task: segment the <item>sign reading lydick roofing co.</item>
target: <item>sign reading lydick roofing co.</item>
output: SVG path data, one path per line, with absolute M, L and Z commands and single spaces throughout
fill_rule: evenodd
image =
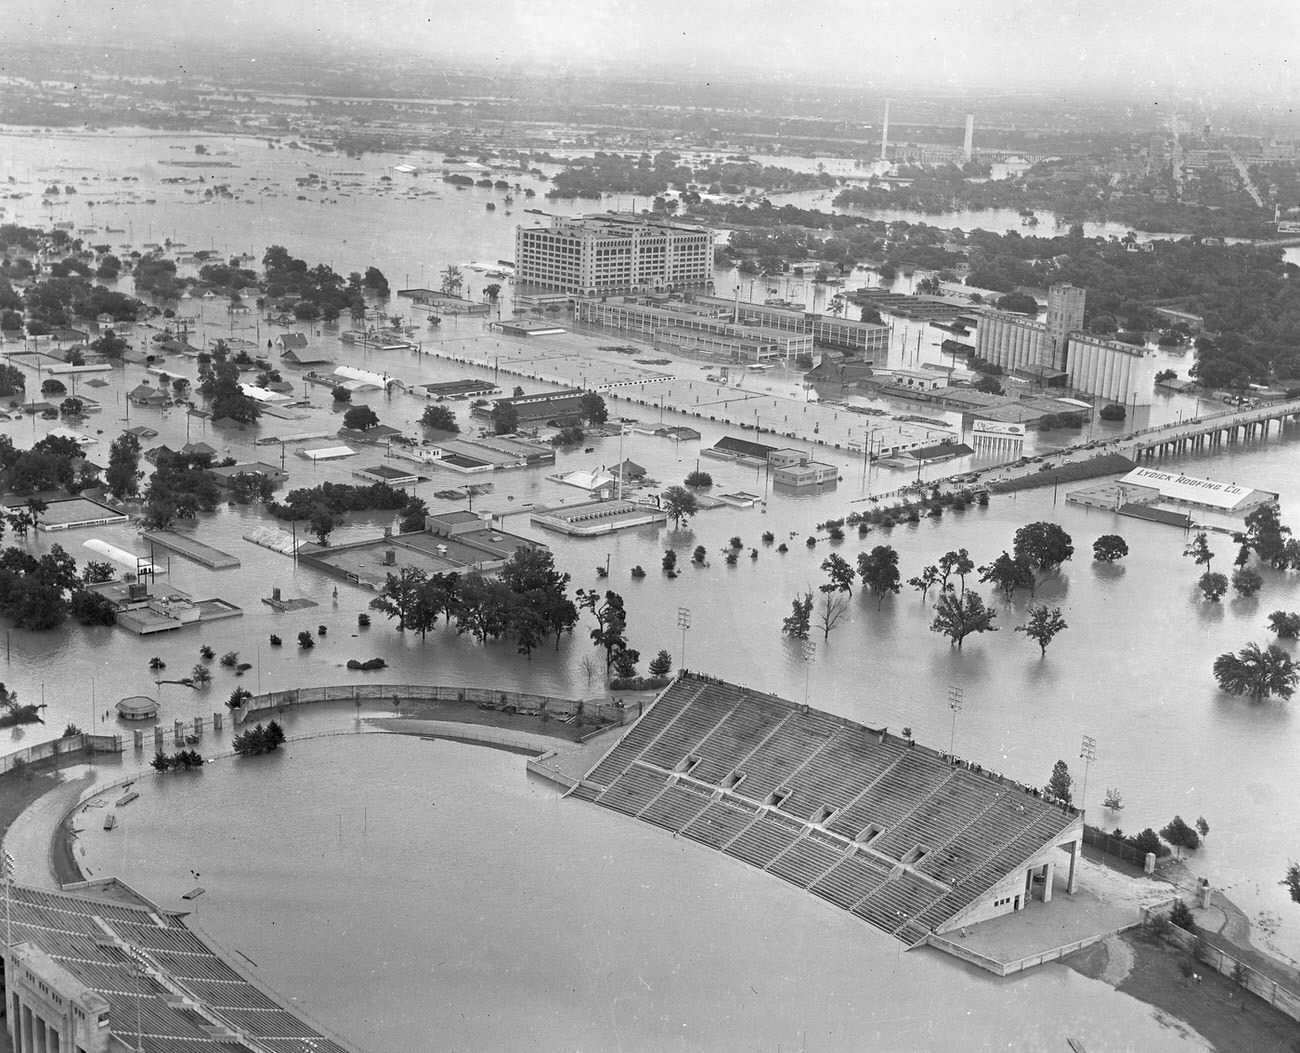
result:
M 1251 492 L 1245 488 L 1212 480 L 1186 476 L 1145 468 L 1138 468 L 1126 475 L 1126 481 L 1130 480 L 1163 489 L 1166 486 L 1184 488 L 1192 488 L 1199 491 L 1215 491 L 1226 496 L 1241 497 Z
M 1277 498 L 1276 494 L 1234 484 L 1165 472 L 1149 468 L 1139 467 L 1132 470 L 1120 480 L 1121 485 L 1128 484 L 1143 486 L 1156 490 L 1163 500 L 1229 511 L 1242 511 Z

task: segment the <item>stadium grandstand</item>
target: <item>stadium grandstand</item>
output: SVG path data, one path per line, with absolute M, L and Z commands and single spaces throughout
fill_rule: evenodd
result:
M 181 922 L 180 916 L 150 904 L 114 880 L 84 895 L 43 891 L 19 885 L 6 885 L 5 922 L 10 942 L 5 961 L 3 1003 L 12 1048 L 23 1053 L 108 1053 L 127 1049 L 156 1053 L 220 1051 L 227 1053 L 349 1053 L 348 1048 L 307 1025 L 237 974 Z
M 1084 821 L 1077 810 L 974 764 L 856 722 L 697 674 L 681 673 L 571 791 L 570 795 L 640 818 L 778 876 L 914 947 L 931 935 L 1023 908 L 1032 898 L 1050 902 L 1055 865 L 1068 861 L 1067 892 L 1075 892 Z

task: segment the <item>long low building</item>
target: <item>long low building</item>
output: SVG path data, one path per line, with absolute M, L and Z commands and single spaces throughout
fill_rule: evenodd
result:
M 1234 483 L 1226 483 L 1138 466 L 1117 481 L 1122 494 L 1125 487 L 1141 488 L 1156 491 L 1161 502 L 1243 516 L 1259 506 L 1276 503 L 1279 499 L 1279 493 L 1239 486 Z

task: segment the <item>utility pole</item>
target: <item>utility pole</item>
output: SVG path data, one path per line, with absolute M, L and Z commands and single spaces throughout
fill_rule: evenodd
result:
M 682 641 L 679 662 L 679 669 L 685 669 L 685 660 L 686 632 L 690 628 L 692 611 L 687 607 L 679 607 L 677 615 L 677 624 L 682 634 Z

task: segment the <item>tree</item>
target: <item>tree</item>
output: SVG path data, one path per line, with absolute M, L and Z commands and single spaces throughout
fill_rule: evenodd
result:
M 1258 506 L 1245 519 L 1246 530 L 1245 541 L 1253 550 L 1260 560 L 1277 569 L 1286 569 L 1287 560 L 1286 537 L 1291 534 L 1291 530 L 1280 523 L 1277 505 L 1267 504 Z
M 898 567 L 899 557 L 897 551 L 890 545 L 880 545 L 873 548 L 870 553 L 858 554 L 858 573 L 863 585 L 877 598 L 879 610 L 885 596 L 891 594 L 898 594 L 901 589 L 900 573 Z
M 494 432 L 499 435 L 515 433 L 518 429 L 519 423 L 519 415 L 516 407 L 511 401 L 499 400 L 493 403 L 490 417 Z
M 210 669 L 204 663 L 196 663 L 192 669 L 190 678 L 197 687 L 205 687 L 211 682 L 212 676 Z
M 1033 589 L 1035 582 L 1033 570 L 1025 559 L 1014 557 L 1004 550 L 1000 556 L 988 565 L 979 568 L 981 583 L 991 583 L 1001 592 L 1006 603 L 1010 604 L 1016 591 L 1021 588 Z
M 331 391 L 332 400 L 336 402 L 347 403 L 351 401 L 352 395 L 351 391 L 345 387 L 341 386 L 334 386 Z
M 1005 395 L 1005 390 L 999 380 L 995 377 L 986 375 L 981 377 L 975 384 L 975 390 L 982 393 L 997 396 Z
M 122 500 L 137 496 L 139 492 L 139 483 L 144 474 L 139 470 L 140 443 L 137 437 L 128 433 L 122 433 L 111 443 L 108 467 L 105 476 L 106 487 L 115 499 Z
M 1098 414 L 1100 419 L 1106 421 L 1121 421 L 1125 419 L 1127 415 L 1126 409 L 1123 405 L 1116 403 L 1110 403 L 1102 407 Z
M 682 486 L 671 486 L 666 489 L 661 496 L 661 507 L 674 522 L 675 529 L 679 527 L 698 511 L 698 501 L 695 495 L 689 490 Z
M 1014 631 L 1022 632 L 1039 644 L 1041 656 L 1045 656 L 1047 647 L 1058 633 L 1068 627 L 1058 606 L 1049 608 L 1046 604 L 1031 604 L 1028 610 L 1028 620 L 1025 624 L 1014 627 Z
M 613 666 L 615 674 L 620 678 L 629 679 L 635 677 L 639 660 L 639 651 L 626 647 L 619 650 L 615 656 Z
M 500 284 L 496 283 L 490 283 L 484 287 L 483 292 L 484 298 L 493 303 L 497 302 L 499 298 L 501 290 Z
M 449 407 L 435 404 L 426 407 L 420 419 L 420 424 L 425 427 L 451 433 L 460 433 L 460 428 L 454 413 Z
M 1070 536 L 1057 524 L 1044 521 L 1024 525 L 1016 531 L 1013 541 L 1013 553 L 1017 559 L 1023 559 L 1034 569 L 1046 576 L 1058 570 L 1061 565 L 1072 557 L 1074 549 Z
M 965 637 L 972 634 L 999 631 L 993 624 L 997 612 L 986 607 L 977 592 L 958 593 L 951 590 L 943 590 L 934 606 L 935 615 L 930 630 L 948 636 L 960 651 Z
M 69 614 L 84 626 L 105 626 L 115 624 L 117 608 L 113 602 L 100 593 L 86 589 L 73 590 L 69 603 Z
M 1202 840 L 1208 837 L 1210 828 L 1208 823 L 1202 815 L 1196 820 L 1195 827 Z
M 580 413 L 583 419 L 592 424 L 602 424 L 608 420 L 608 410 L 604 398 L 596 392 L 586 391 L 580 398 Z
M 627 648 L 626 625 L 626 613 L 622 597 L 612 591 L 606 591 L 602 597 L 594 590 L 587 591 L 577 590 L 578 605 L 590 611 L 596 617 L 597 625 L 590 634 L 594 643 L 605 650 L 607 675 L 618 653 Z
M 1263 577 L 1256 571 L 1247 567 L 1240 567 L 1233 572 L 1231 582 L 1233 589 L 1244 598 L 1250 597 L 1259 591 L 1263 584 Z
M 1129 551 L 1126 541 L 1122 536 L 1114 534 L 1108 534 L 1098 537 L 1093 546 L 1093 557 L 1095 561 L 1111 564 L 1126 556 Z
M 318 543 L 322 546 L 328 546 L 328 540 L 329 536 L 335 528 L 336 522 L 334 517 L 326 508 L 318 506 L 311 513 L 307 522 L 307 528 L 310 533 L 316 536 Z
M 1219 602 L 1228 589 L 1228 580 L 1226 576 L 1217 572 L 1206 571 L 1198 580 L 1198 584 L 1205 599 L 1210 602 Z
M 811 626 L 811 616 L 814 600 L 810 590 L 802 596 L 796 596 L 792 602 L 792 613 L 783 620 L 782 630 L 783 634 L 799 640 L 805 640 L 809 637 Z
M 936 565 L 926 565 L 919 575 L 908 579 L 907 584 L 920 592 L 924 603 L 928 597 L 928 590 L 940 581 L 941 573 Z
M 1294 903 L 1300 903 L 1300 864 L 1291 862 L 1288 866 L 1283 879 L 1278 883 L 1288 888 L 1290 897 Z
M 1117 787 L 1107 787 L 1105 793 L 1103 800 L 1103 806 L 1107 811 L 1116 812 L 1124 808 L 1122 797 Z
M 441 291 L 450 296 L 458 296 L 463 286 L 463 276 L 459 267 L 455 265 L 448 265 L 441 273 Z
M 1252 642 L 1235 654 L 1231 652 L 1220 654 L 1213 662 L 1213 673 L 1222 691 L 1237 696 L 1247 695 L 1259 701 L 1276 695 L 1287 700 L 1293 695 L 1300 673 L 1290 655 L 1275 643 L 1264 650 Z
M 1177 849 L 1179 859 L 1184 848 L 1190 851 L 1197 849 L 1200 845 L 1200 838 L 1196 831 L 1183 820 L 1180 815 L 1176 815 L 1160 832 L 1161 837 Z
M 1168 917 L 1169 923 L 1187 932 L 1195 932 L 1195 923 L 1191 910 L 1181 898 L 1176 898 L 1173 902 Z
M 381 300 L 389 299 L 390 294 L 390 287 L 386 278 L 379 269 L 373 266 L 368 266 L 362 281 L 363 286 L 371 290 Z
M 651 661 L 648 667 L 649 674 L 653 677 L 658 678 L 666 677 L 671 669 L 672 665 L 672 659 L 668 651 L 661 649 L 655 657 Z
M 684 480 L 684 485 L 689 488 L 694 489 L 706 489 L 711 488 L 713 484 L 713 480 L 710 474 L 697 469 L 689 473 Z
M 852 595 L 855 572 L 849 563 L 837 554 L 832 553 L 821 563 L 821 569 L 827 573 L 828 581 L 819 587 L 819 591 L 826 593 L 846 593 Z
M 1072 803 L 1072 788 L 1073 780 L 1065 760 L 1058 760 L 1055 764 L 1049 781 L 1042 791 L 1045 795 L 1068 805 Z
M 359 431 L 365 431 L 380 424 L 378 416 L 371 408 L 365 405 L 354 405 L 345 412 L 343 419 L 343 426 L 348 429 Z
M 1154 830 L 1148 827 L 1135 836 L 1124 838 L 1125 842 L 1129 844 L 1144 855 L 1149 853 L 1161 858 L 1169 855 L 1170 851 L 1164 844 Z
M 1269 627 L 1279 638 L 1288 639 L 1294 639 L 1300 636 L 1300 613 L 1278 610 L 1271 613 L 1269 617 Z
M 828 639 L 830 632 L 837 628 L 839 623 L 848 610 L 848 600 L 840 593 L 823 585 L 821 589 L 821 598 L 817 607 L 818 627 L 822 629 L 824 639 Z
M 379 596 L 369 602 L 370 609 L 383 613 L 387 617 L 397 619 L 397 632 L 404 632 L 416 607 L 422 588 L 427 580 L 427 575 L 422 569 L 415 567 L 402 567 L 396 575 L 388 573 Z
M 1191 558 L 1196 565 L 1203 566 L 1208 570 L 1214 554 L 1209 548 L 1207 534 L 1202 531 L 1195 534 L 1193 538 L 1184 551 L 1184 556 Z
M 974 571 L 975 567 L 966 548 L 950 551 L 941 556 L 938 563 L 941 574 L 941 584 L 947 590 L 950 576 L 955 573 L 959 576 L 961 585 L 960 592 L 965 593 L 964 579 L 966 575 Z

